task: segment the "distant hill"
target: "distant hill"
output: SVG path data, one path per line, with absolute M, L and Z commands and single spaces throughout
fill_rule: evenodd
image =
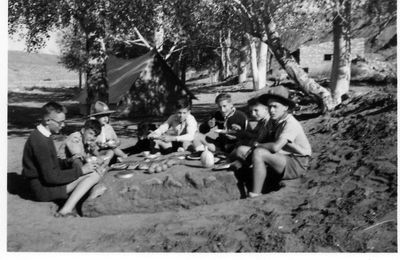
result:
M 8 88 L 39 86 L 45 86 L 49 87 L 54 86 L 73 86 L 78 84 L 78 74 L 72 71 L 68 71 L 59 61 L 58 56 L 48 54 L 28 53 L 20 51 L 8 51 Z

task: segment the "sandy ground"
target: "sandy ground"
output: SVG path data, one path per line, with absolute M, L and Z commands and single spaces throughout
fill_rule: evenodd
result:
M 62 219 L 52 217 L 58 207 L 53 203 L 38 203 L 26 199 L 26 188 L 17 176 L 21 171 L 21 161 L 23 145 L 34 123 L 38 107 L 48 99 L 49 95 L 38 93 L 39 103 L 25 97 L 15 96 L 9 104 L 8 142 L 7 251 L 31 251 L 128 252 L 397 252 L 397 121 L 396 112 L 397 104 L 394 89 L 376 92 L 353 91 L 350 99 L 344 102 L 344 106 L 328 115 L 318 115 L 311 110 L 300 111 L 299 117 L 309 136 L 314 151 L 311 169 L 305 178 L 284 183 L 283 187 L 256 199 L 237 199 L 215 204 L 151 213 L 108 215 L 91 218 L 86 217 Z M 204 104 L 212 104 L 215 94 L 207 94 L 192 110 L 209 111 L 213 107 L 204 108 Z M 135 144 L 136 138 L 122 127 L 119 133 L 125 145 Z M 235 101 L 242 104 L 248 99 L 249 93 L 234 92 Z M 63 100 L 62 96 L 55 99 Z

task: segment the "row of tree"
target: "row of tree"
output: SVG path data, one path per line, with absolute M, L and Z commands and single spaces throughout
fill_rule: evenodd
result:
M 87 77 L 88 105 L 97 100 L 108 101 L 108 87 L 105 64 L 109 53 L 127 55 L 127 49 L 131 50 L 130 55 L 137 55 L 147 48 L 155 48 L 169 61 L 184 80 L 186 67 L 200 68 L 206 66 L 217 72 L 220 79 L 228 78 L 237 72 L 240 81 L 245 80 L 247 64 L 251 64 L 252 76 L 255 89 L 264 88 L 267 67 L 268 55 L 273 55 L 288 75 L 305 93 L 319 97 L 324 111 L 332 109 L 341 102 L 341 96 L 348 91 L 350 80 L 351 26 L 360 19 L 378 16 L 385 19 L 396 15 L 396 1 L 386 0 L 377 1 L 373 0 L 193 0 L 62 0 L 58 1 L 36 0 L 9 0 L 9 34 L 16 34 L 23 28 L 27 31 L 25 36 L 28 51 L 33 51 L 43 46 L 51 31 L 60 29 L 64 31 L 62 61 L 69 68 L 78 70 L 82 76 L 83 71 Z M 320 30 L 333 32 L 334 50 L 331 85 L 329 90 L 321 86 L 306 74 L 283 44 L 281 35 L 289 31 L 297 33 L 317 34 Z

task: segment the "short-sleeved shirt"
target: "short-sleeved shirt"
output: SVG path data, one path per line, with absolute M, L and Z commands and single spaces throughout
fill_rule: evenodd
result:
M 118 139 L 118 138 L 113 128 L 110 124 L 105 124 L 107 125 L 102 126 L 101 132 L 99 136 L 97 137 L 96 142 L 97 143 L 105 143 L 110 140 L 114 140 L 117 141 Z
M 290 145 L 292 143 L 298 147 L 299 152 L 294 152 L 286 145 L 278 152 L 284 154 L 291 154 L 305 156 L 311 156 L 311 146 L 300 123 L 290 113 L 286 117 L 279 121 L 273 120 L 269 120 L 266 126 L 266 132 L 263 138 L 265 142 L 274 142 L 281 138 L 286 139 Z
M 195 134 L 197 130 L 197 122 L 194 116 L 190 114 L 187 115 L 186 119 L 182 122 L 180 122 L 178 117 L 175 113 L 169 117 L 167 121 L 165 122 L 157 129 L 153 132 L 157 135 L 161 135 L 165 133 L 172 136 L 176 136 L 178 142 L 193 141 Z
M 71 157 L 76 154 L 81 154 L 82 156 L 86 156 L 87 152 L 87 150 L 84 145 L 83 141 L 82 132 L 81 134 L 80 130 L 69 135 L 60 146 L 58 150 L 58 157 L 62 159 L 72 158 Z

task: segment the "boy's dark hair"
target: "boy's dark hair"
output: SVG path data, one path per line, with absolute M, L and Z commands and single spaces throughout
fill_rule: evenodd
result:
M 96 136 L 98 136 L 101 132 L 101 128 L 102 128 L 101 124 L 97 120 L 91 119 L 89 120 L 87 120 L 84 125 L 84 129 L 90 129 L 94 131 Z
M 178 99 L 176 103 L 176 108 L 177 110 L 187 108 L 189 110 L 191 110 L 191 101 L 187 98 L 180 98 L 182 99 Z
M 230 94 L 226 93 L 222 93 L 218 95 L 215 100 L 215 103 L 218 103 L 224 100 L 227 100 L 228 102 L 232 102 L 232 99 Z
M 48 116 L 51 112 L 62 113 L 67 113 L 67 109 L 62 105 L 56 102 L 51 101 L 44 105 L 41 109 L 41 116 L 43 117 Z
M 250 99 L 249 99 L 247 103 L 248 107 L 255 106 L 259 104 L 262 104 L 259 100 L 258 98 L 252 98 Z

